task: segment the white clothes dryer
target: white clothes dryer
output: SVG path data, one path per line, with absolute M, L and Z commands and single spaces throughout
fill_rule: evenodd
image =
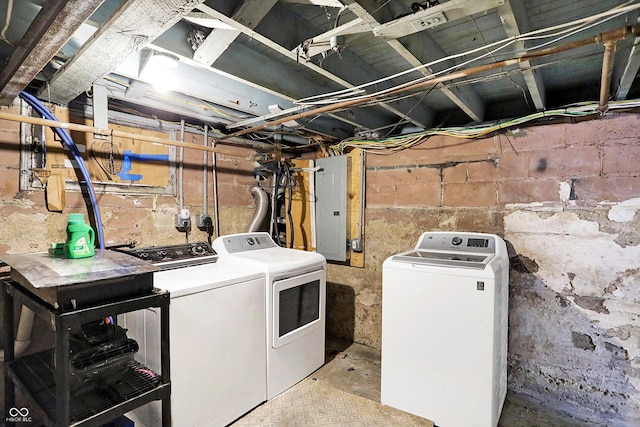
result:
M 507 365 L 508 278 L 509 262 L 505 243 L 499 236 L 477 233 L 439 232 L 426 232 L 420 238 L 415 249 L 389 257 L 383 264 L 382 293 L 382 330 L 381 403 L 432 420 L 437 425 L 445 427 L 497 427 L 506 392 Z
M 325 352 L 326 259 L 321 254 L 279 247 L 267 233 L 256 232 L 221 236 L 214 241 L 212 246 L 221 260 L 226 263 L 235 262 L 239 268 L 259 267 L 266 274 L 266 315 L 267 399 L 271 399 L 302 380 L 324 364 Z

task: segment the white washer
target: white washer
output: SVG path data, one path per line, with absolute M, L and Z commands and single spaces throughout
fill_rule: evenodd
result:
M 508 279 L 509 262 L 505 242 L 498 236 L 478 233 L 426 232 L 420 238 L 415 249 L 390 257 L 383 263 L 382 296 L 382 358 L 381 403 L 431 420 L 440 427 L 495 427 L 498 423 L 506 393 L 507 359 Z
M 326 260 L 321 254 L 279 247 L 267 233 L 244 233 L 218 237 L 211 245 L 223 262 L 235 262 L 242 268 L 259 267 L 266 275 L 267 399 L 271 399 L 303 379 L 324 364 L 325 350 Z
M 241 269 L 219 261 L 157 272 L 154 276 L 154 287 L 170 291 L 170 360 L 172 425 L 192 427 L 211 426 L 225 426 L 266 400 L 265 307 L 264 272 L 249 265 Z M 128 335 L 139 342 L 140 350 L 135 358 L 155 371 L 160 368 L 159 357 L 160 334 L 157 310 L 148 309 L 126 314 L 118 322 L 129 330 Z M 161 425 L 161 407 L 156 401 L 127 414 L 136 424 L 151 427 Z

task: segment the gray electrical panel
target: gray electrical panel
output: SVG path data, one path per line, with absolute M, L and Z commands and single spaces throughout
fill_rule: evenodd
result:
M 315 206 L 316 216 L 316 250 L 328 260 L 347 261 L 347 169 L 348 163 L 345 155 L 317 159 L 316 166 L 319 168 L 315 175 L 316 202 Z

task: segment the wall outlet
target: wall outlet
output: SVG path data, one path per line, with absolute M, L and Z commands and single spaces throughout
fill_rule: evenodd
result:
M 207 214 L 197 214 L 196 217 L 196 226 L 199 230 L 208 232 L 212 232 L 213 230 L 213 225 L 211 216 Z
M 184 218 L 182 215 L 178 214 L 175 217 L 175 227 L 178 231 L 183 232 L 189 232 L 191 229 L 191 218 Z

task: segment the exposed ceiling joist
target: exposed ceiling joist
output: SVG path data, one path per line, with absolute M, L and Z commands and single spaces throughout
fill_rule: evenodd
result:
M 260 34 L 206 5 L 200 5 L 198 9 L 212 16 L 226 24 L 233 26 L 239 31 L 264 45 L 272 50 L 289 59 L 297 62 L 298 58 L 297 54 L 274 42 L 264 35 Z M 381 107 L 403 119 L 405 119 L 417 126 L 424 127 L 428 127 L 431 123 L 433 118 L 431 113 L 418 115 L 414 114 L 409 110 L 416 105 L 406 100 L 400 100 L 399 104 L 404 105 L 403 109 L 397 108 L 384 103 L 379 104 Z M 312 62 L 308 61 L 300 61 L 299 63 L 318 74 L 340 85 L 345 88 L 354 88 L 355 85 L 322 67 L 316 65 Z M 346 67 L 350 73 L 363 71 L 364 67 Z
M 506 0 L 505 4 L 498 7 L 498 12 L 502 20 L 507 36 L 512 37 L 518 36 L 529 31 L 529 27 L 526 21 L 526 15 L 523 0 Z M 539 72 L 531 68 L 531 63 L 527 61 L 519 64 L 522 73 L 527 86 L 528 91 L 534 103 L 536 110 L 541 111 L 546 108 L 546 98 L 544 85 L 542 77 Z M 517 40 L 514 44 L 514 50 L 523 52 L 526 51 L 524 42 Z M 520 19 L 515 18 L 520 16 Z
M 233 30 L 216 29 L 214 28 L 201 45 L 196 50 L 193 56 L 193 59 L 206 65 L 212 65 L 227 49 L 242 31 L 237 29 Z M 238 22 L 246 23 L 247 28 L 254 29 L 256 26 L 273 7 L 277 2 L 277 0 L 244 0 L 234 13 L 231 19 Z M 214 10 L 207 7 L 203 11 Z M 229 28 L 235 28 L 233 25 Z
M 436 87 L 475 121 L 482 121 L 484 116 L 484 104 L 473 90 L 467 90 L 464 96 L 440 85 Z M 419 72 L 427 77 L 432 75 L 431 71 L 426 67 L 422 67 L 423 62 L 419 59 L 399 41 L 394 39 L 391 39 L 386 41 L 396 52 L 408 62 L 411 67 L 420 67 Z M 347 2 L 350 10 L 360 19 L 372 27 L 377 27 L 379 24 L 375 18 L 365 9 L 359 4 L 352 0 Z M 434 54 L 441 57 L 445 55 L 439 48 Z M 432 43 L 434 47 L 438 45 Z M 426 34 L 425 37 L 430 37 Z
M 620 75 L 617 79 L 618 83 L 617 88 L 614 90 L 615 94 L 615 99 L 618 101 L 625 100 L 631 88 L 632 84 L 640 69 L 640 37 L 636 37 L 634 40 L 633 45 Z
M 54 2 L 45 2 L 39 13 L 28 29 L 25 37 L 16 48 L 9 60 L 0 73 L 0 105 L 10 105 L 14 98 L 18 96 L 64 45 L 76 30 L 101 5 L 104 0 L 69 0 Z M 15 72 L 20 68 L 21 73 Z
M 395 39 L 426 30 L 426 29 L 435 27 L 445 22 L 463 18 L 478 13 L 504 5 L 506 0 L 449 0 L 447 2 L 424 9 L 412 14 L 399 18 L 387 23 L 377 26 L 373 30 L 374 35 L 390 39 Z
M 354 128 L 377 129 L 382 136 L 433 126 L 434 117 L 446 126 L 467 125 L 471 121 L 499 120 L 572 103 L 594 101 L 598 86 L 605 88 L 599 100 L 604 111 L 610 98 L 621 100 L 637 97 L 640 65 L 639 29 L 633 27 L 635 42 L 629 37 L 608 48 L 606 73 L 602 73 L 602 48 L 589 44 L 574 53 L 564 50 L 548 61 L 537 55 L 565 37 L 591 39 L 598 34 L 637 22 L 640 2 L 625 0 L 256 0 L 11 0 L 12 8 L 0 8 L 0 19 L 6 23 L 0 38 L 0 103 L 9 101 L 26 86 L 38 91 L 41 99 L 64 104 L 99 82 L 108 86 L 113 109 L 171 120 L 181 117 L 245 132 L 257 127 L 264 137 L 281 132 L 305 140 L 311 133 L 339 139 L 354 136 Z M 152 51 L 179 59 L 168 72 L 150 60 Z M 467 64 L 491 67 L 470 77 L 464 73 Z M 495 62 L 509 55 L 520 56 L 517 61 L 500 67 Z M 487 53 L 503 42 L 502 52 Z M 301 127 L 286 126 L 288 120 L 296 120 Z M 72 108 L 79 108 L 85 97 L 80 96 Z M 531 32 L 520 44 L 514 40 Z M 14 90 L 8 82 L 19 82 Z
M 343 35 L 352 35 L 371 31 L 371 26 L 360 18 L 357 18 L 352 20 L 327 31 L 301 43 L 292 51 L 298 55 L 302 55 L 308 59 L 323 52 L 330 50 L 334 47 L 331 44 L 332 39 L 336 38 Z
M 131 0 L 124 3 L 117 12 L 104 23 L 97 32 L 54 76 L 45 90 L 41 90 L 39 96 L 60 104 L 66 104 L 91 87 L 93 83 L 110 73 L 132 53 L 140 50 L 178 21 L 204 0 L 166 0 L 160 3 L 155 0 Z

